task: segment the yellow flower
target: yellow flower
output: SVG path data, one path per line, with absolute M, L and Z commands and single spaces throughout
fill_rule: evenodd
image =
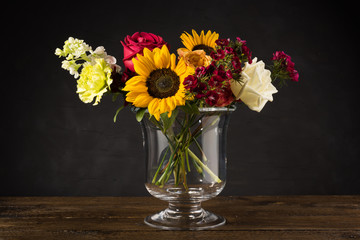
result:
M 80 98 L 84 103 L 88 103 L 92 102 L 96 97 L 94 105 L 98 104 L 103 94 L 108 91 L 109 87 L 112 82 L 111 75 L 112 70 L 110 66 L 106 62 L 103 58 L 97 58 L 94 65 L 87 62 L 82 66 L 84 66 L 80 74 L 80 78 L 77 82 L 77 92 Z
M 211 57 L 205 54 L 205 51 L 203 50 L 188 51 L 187 49 L 181 48 L 179 49 L 178 50 L 178 54 L 180 58 L 184 58 L 185 63 L 186 65 L 196 69 L 198 67 L 207 67 L 209 64 L 210 66 L 211 58 Z
M 216 44 L 215 41 L 219 38 L 219 34 L 215 32 L 212 33 L 209 29 L 205 36 L 203 29 L 201 32 L 199 37 L 195 30 L 192 30 L 192 35 L 186 32 L 181 35 L 180 37 L 182 40 L 182 42 L 188 51 L 200 50 L 204 50 L 205 51 L 207 55 L 209 55 L 211 51 L 215 49 Z M 183 51 L 187 51 L 184 48 Z
M 134 76 L 126 82 L 126 86 L 123 90 L 128 92 L 126 96 L 126 101 L 133 103 L 134 106 L 141 108 L 148 108 L 149 113 L 154 116 L 158 120 L 160 120 L 160 114 L 167 112 L 169 117 L 170 117 L 173 110 L 178 106 L 185 105 L 186 96 L 185 95 L 185 89 L 183 84 L 184 78 L 190 74 L 191 69 L 186 67 L 183 59 L 180 59 L 176 65 L 176 58 L 175 54 L 170 54 L 166 45 L 163 45 L 161 49 L 156 48 L 152 51 L 146 48 L 143 51 L 143 56 L 137 53 L 137 59 L 133 58 L 134 68 L 138 76 Z

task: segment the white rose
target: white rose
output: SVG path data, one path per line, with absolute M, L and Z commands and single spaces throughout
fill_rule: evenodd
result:
M 235 96 L 237 100 L 239 99 L 247 105 L 250 109 L 255 111 L 260 112 L 268 100 L 269 101 L 273 101 L 272 94 L 277 93 L 277 89 L 272 85 L 271 81 L 271 73 L 269 70 L 265 69 L 265 65 L 263 61 L 257 62 L 257 58 L 254 58 L 251 65 L 247 61 L 241 73 L 242 77 L 242 82 L 238 82 L 233 80 L 231 82 L 231 89 Z

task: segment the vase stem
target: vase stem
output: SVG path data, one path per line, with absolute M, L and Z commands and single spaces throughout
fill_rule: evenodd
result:
M 168 208 L 156 214 L 146 217 L 144 221 L 147 224 L 153 227 L 166 230 L 199 230 L 212 228 L 220 226 L 225 224 L 226 220 L 220 216 L 205 210 L 201 208 L 201 202 L 182 202 L 170 202 Z
M 181 221 L 185 221 L 202 218 L 204 210 L 201 207 L 201 203 L 199 202 L 169 202 L 169 207 L 165 210 L 167 218 L 176 219 Z

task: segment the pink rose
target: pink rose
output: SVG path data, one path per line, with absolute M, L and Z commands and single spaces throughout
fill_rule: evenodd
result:
M 143 54 L 143 50 L 144 48 L 148 48 L 149 50 L 153 50 L 155 48 L 160 48 L 164 45 L 166 45 L 169 49 L 169 44 L 163 40 L 163 38 L 159 36 L 155 35 L 151 33 L 141 32 L 137 32 L 130 36 L 129 35 L 125 37 L 124 42 L 121 41 L 122 46 L 123 44 L 124 50 L 124 58 L 123 60 L 125 67 L 134 72 L 135 72 L 134 67 L 132 60 L 135 56 L 136 59 L 136 54 Z

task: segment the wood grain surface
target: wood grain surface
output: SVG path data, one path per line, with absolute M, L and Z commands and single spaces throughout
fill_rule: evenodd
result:
M 222 239 L 226 240 L 237 239 L 327 239 L 360 239 L 360 196 L 252 196 L 250 197 L 219 197 L 203 203 L 204 208 L 224 216 L 227 220 L 226 225 L 211 230 L 201 231 L 163 231 L 152 228 L 143 223 L 143 219 L 147 216 L 165 208 L 167 204 L 152 197 L 0 197 L 0 240 L 45 239 L 140 239 Z

